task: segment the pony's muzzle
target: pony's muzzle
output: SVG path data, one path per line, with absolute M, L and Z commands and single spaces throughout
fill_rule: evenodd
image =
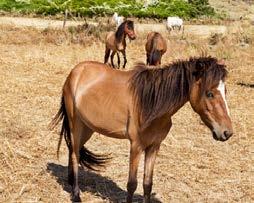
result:
M 223 133 L 225 138 L 226 138 L 227 141 L 233 134 L 233 132 L 231 131 L 224 131 L 224 133 Z
M 136 35 L 134 34 L 135 35 L 131 35 L 130 38 L 131 40 L 135 40 L 136 39 Z
M 224 133 L 217 133 L 213 130 L 212 132 L 213 136 L 214 139 L 218 141 L 227 141 L 233 134 L 234 133 L 230 130 L 226 130 L 222 132 Z
M 128 33 L 128 36 L 130 40 L 135 40 L 136 39 L 136 35 L 133 31 L 133 33 Z

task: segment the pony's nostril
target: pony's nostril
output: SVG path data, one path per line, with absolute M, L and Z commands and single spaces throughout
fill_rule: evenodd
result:
M 224 135 L 226 139 L 230 138 L 231 137 L 233 133 L 232 133 L 228 131 L 224 131 Z

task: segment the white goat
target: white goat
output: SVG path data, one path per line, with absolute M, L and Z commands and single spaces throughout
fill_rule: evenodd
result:
M 112 20 L 116 25 L 117 27 L 123 23 L 124 21 L 124 17 L 122 16 L 117 16 L 119 15 L 115 12 L 112 18 Z
M 177 17 L 169 17 L 167 18 L 167 22 L 166 26 L 169 31 L 171 31 L 171 30 L 176 28 L 177 26 L 179 30 L 183 27 L 183 20 L 181 18 Z
M 159 0 L 145 0 L 143 6 L 146 10 L 149 6 L 154 6 L 158 4 L 159 2 Z

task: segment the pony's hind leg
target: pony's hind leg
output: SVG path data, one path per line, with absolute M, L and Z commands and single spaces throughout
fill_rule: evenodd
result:
M 114 56 L 116 52 L 114 51 L 112 51 L 111 56 L 111 64 L 113 68 L 115 68 L 114 63 Z
M 125 68 L 127 61 L 126 57 L 126 53 L 124 49 L 122 52 L 124 60 L 123 68 Z
M 71 147 L 69 165 L 69 170 L 70 168 L 69 175 L 69 182 L 72 183 L 72 200 L 75 202 L 81 202 L 80 195 L 80 191 L 78 183 L 78 171 L 80 154 L 80 150 L 83 145 L 91 136 L 93 132 L 84 125 L 81 120 L 77 117 L 76 117 L 73 128 L 73 132 L 71 142 Z
M 110 49 L 106 47 L 104 59 L 104 63 L 105 65 L 108 61 L 110 54 Z
M 81 123 L 80 130 L 80 142 L 79 146 L 80 150 L 86 142 L 90 139 L 93 133 L 93 132 L 90 128 L 85 125 L 86 124 Z M 73 151 L 71 146 L 70 148 L 69 151 L 69 156 L 68 173 L 68 183 L 71 185 L 73 185 L 74 176 L 73 169 L 72 158 L 71 156 Z
M 120 67 L 120 57 L 118 51 L 117 54 L 117 58 L 118 66 L 118 70 Z
M 69 180 L 70 184 L 72 181 L 72 201 L 75 202 L 81 202 L 80 195 L 80 191 L 78 183 L 78 176 L 79 158 L 80 140 L 82 129 L 81 123 L 76 119 L 76 120 L 73 127 L 73 132 L 71 141 L 71 145 L 70 158 L 72 160 L 69 160 L 70 167 L 68 168 L 70 169 L 69 174 Z M 69 168 L 72 167 L 72 169 Z
M 73 185 L 74 177 L 73 168 L 72 159 L 71 155 L 72 157 L 72 153 L 73 151 L 71 146 L 69 149 L 69 155 L 68 170 L 68 181 L 69 185 L 73 186 L 71 185 Z

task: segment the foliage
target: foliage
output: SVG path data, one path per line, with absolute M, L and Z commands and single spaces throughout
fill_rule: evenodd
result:
M 188 2 L 185 0 L 160 0 L 157 4 L 153 4 L 149 6 L 145 7 L 143 1 L 127 0 L 83 0 L 0 0 L 0 10 L 12 12 L 31 13 L 46 15 L 54 15 L 59 13 L 63 13 L 67 9 L 76 15 L 85 16 L 90 16 L 101 15 L 99 16 L 111 15 L 115 12 L 117 12 L 121 15 L 126 16 L 138 17 L 161 18 L 165 18 L 169 16 L 179 16 L 185 18 L 196 18 L 202 16 L 213 16 L 215 13 L 214 9 L 210 6 L 208 0 L 189 0 Z

